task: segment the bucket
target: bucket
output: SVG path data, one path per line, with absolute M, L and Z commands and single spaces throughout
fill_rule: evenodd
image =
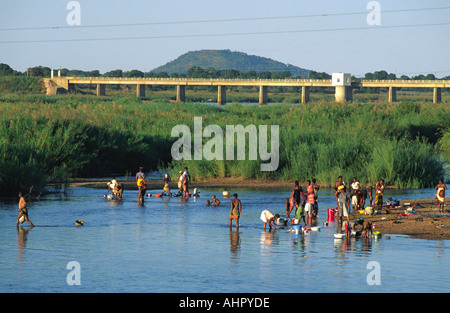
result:
M 292 227 L 294 231 L 296 234 L 300 233 L 302 227 L 299 225 L 293 225 Z
M 328 216 L 328 220 L 330 221 L 334 220 L 336 214 L 336 210 L 333 208 L 328 208 L 327 211 Z

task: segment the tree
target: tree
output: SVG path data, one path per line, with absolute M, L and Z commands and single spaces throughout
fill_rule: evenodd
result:
M 308 78 L 313 79 L 331 79 L 331 75 L 327 73 L 323 72 L 319 73 L 320 72 L 310 71 L 308 75 Z
M 35 77 L 49 77 L 51 71 L 49 67 L 37 66 L 35 67 L 29 68 L 27 69 L 28 75 L 28 76 Z
M 204 78 L 206 75 L 204 69 L 200 67 L 196 66 L 193 66 L 187 70 L 187 77 L 194 78 Z
M 8 64 L 0 63 L 0 76 L 15 76 L 20 75 L 20 73 L 12 69 Z
M 128 71 L 123 73 L 123 77 L 144 77 L 144 72 L 137 70 L 130 70 L 132 71 Z
M 263 79 L 271 79 L 272 75 L 271 74 L 273 73 L 269 72 L 261 72 L 259 73 L 258 74 L 258 78 Z
M 103 76 L 108 77 L 123 77 L 123 71 L 119 69 L 118 69 L 111 71 L 104 74 Z
M 412 80 L 424 80 L 426 79 L 424 75 L 422 74 L 420 74 L 420 75 L 412 77 Z
M 230 69 L 225 69 L 220 71 L 220 77 L 225 78 L 237 78 L 241 76 L 241 74 L 238 70 Z
M 87 76 L 90 77 L 99 77 L 101 76 L 99 70 L 93 70 L 88 72 L 87 71 Z
M 388 76 L 388 73 L 386 71 L 382 70 L 383 71 L 377 71 L 373 73 L 375 81 L 376 80 L 386 80 Z
M 239 77 L 245 79 L 253 79 L 257 77 L 257 75 L 256 71 L 252 70 L 252 71 L 245 72 L 241 72 Z
M 290 78 L 292 76 L 291 72 L 286 70 L 287 71 L 279 72 L 272 72 L 271 77 L 273 79 L 283 79 Z

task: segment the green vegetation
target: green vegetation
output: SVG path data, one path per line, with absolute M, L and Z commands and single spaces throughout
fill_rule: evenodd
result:
M 45 92 L 45 88 L 43 82 L 39 79 L 34 77 L 18 76 L 15 77 L 11 76 L 0 76 L 0 92 L 13 93 L 40 93 Z
M 268 58 L 246 54 L 241 52 L 236 52 L 228 50 L 200 50 L 198 51 L 190 51 L 180 56 L 176 59 L 168 63 L 153 70 L 156 73 L 161 72 L 182 74 L 186 74 L 190 68 L 194 67 L 207 68 L 213 68 L 219 70 L 233 70 L 241 72 L 250 72 L 252 71 L 257 73 L 264 72 L 289 72 L 292 76 L 307 77 L 310 70 L 303 69 L 289 64 L 285 64 Z
M 448 154 L 450 111 L 447 100 L 440 104 L 433 104 L 424 100 L 408 100 L 392 104 L 373 99 L 378 95 L 359 95 L 358 99 L 349 104 L 339 105 L 330 100 L 314 100 L 307 104 L 284 104 L 263 106 L 232 104 L 220 107 L 208 104 L 173 104 L 163 101 L 154 102 L 138 99 L 134 96 L 102 97 L 75 95 L 51 96 L 38 95 L 2 94 L 0 98 L 0 187 L 3 193 L 16 193 L 18 189 L 40 191 L 50 181 L 61 185 L 71 176 L 97 177 L 118 173 L 134 172 L 139 165 L 143 165 L 148 169 L 168 169 L 173 175 L 183 167 L 188 166 L 193 177 L 202 178 L 240 177 L 261 179 L 268 178 L 304 181 L 314 177 L 323 185 L 331 185 L 340 174 L 349 181 L 355 175 L 363 183 L 373 183 L 382 177 L 389 184 L 402 188 L 432 186 L 443 173 L 444 165 L 437 153 Z M 280 165 L 276 172 L 261 172 L 259 168 L 261 161 L 215 161 L 171 161 L 171 145 L 177 138 L 171 138 L 171 130 L 176 125 L 185 124 L 193 131 L 193 117 L 203 117 L 203 127 L 217 123 L 224 131 L 226 125 L 280 125 Z
M 259 172 L 260 161 L 225 161 L 221 162 L 199 161 L 183 161 L 182 164 L 188 164 L 191 173 L 205 177 L 241 176 L 245 178 L 264 178 L 270 176 L 281 179 L 305 181 L 314 177 L 324 185 L 331 185 L 339 175 L 350 178 L 356 175 L 361 182 L 372 183 L 381 178 L 385 179 L 388 183 L 401 188 L 431 186 L 443 173 L 443 165 L 437 154 L 437 140 L 443 125 L 449 125 L 449 108 L 442 104 L 431 107 L 423 103 L 373 104 L 352 103 L 345 106 L 327 102 L 320 102 L 297 106 L 275 105 L 259 107 L 232 105 L 215 112 L 210 108 L 208 114 L 196 113 L 189 110 L 192 115 L 187 121 L 197 114 L 203 116 L 203 125 L 207 119 L 211 124 L 217 124 L 224 129 L 225 125 L 272 124 L 280 125 L 280 167 L 276 173 Z M 180 168 L 181 164 L 174 163 L 174 168 Z M 193 126 L 186 123 L 192 130 Z

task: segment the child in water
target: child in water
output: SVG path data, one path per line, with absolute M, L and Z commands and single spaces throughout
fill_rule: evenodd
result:
M 285 201 L 285 209 L 286 215 L 288 218 L 291 210 L 290 207 L 290 198 L 286 198 Z
M 290 198 L 286 199 L 286 207 L 285 205 L 286 215 L 288 219 L 290 217 L 290 213 L 294 210 L 294 214 L 295 213 L 299 206 L 295 199 L 295 193 L 293 190 L 290 195 Z
M 163 190 L 162 195 L 167 195 L 171 197 L 172 197 L 172 194 L 171 194 L 168 182 L 166 181 L 164 185 L 164 186 Z
M 217 199 L 215 195 L 213 195 L 212 198 L 211 205 L 216 206 L 220 205 L 220 201 Z
M 144 204 L 144 199 L 147 189 L 147 184 L 142 182 L 140 186 L 139 185 L 138 202 L 141 206 L 142 205 Z
M 275 223 L 276 220 L 280 217 L 279 214 L 274 214 L 268 210 L 263 210 L 261 213 L 260 218 L 264 223 L 263 229 L 265 230 L 267 223 L 269 226 L 269 230 L 272 230 L 272 226 L 276 229 L 277 227 Z

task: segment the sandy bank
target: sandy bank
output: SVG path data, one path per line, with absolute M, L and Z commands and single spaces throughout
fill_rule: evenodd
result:
M 260 180 L 236 178 L 221 178 L 219 179 L 208 179 L 198 180 L 191 182 L 191 188 L 222 188 L 225 190 L 231 188 L 281 188 L 285 187 L 292 188 L 294 182 L 288 181 L 283 181 L 268 179 Z M 78 187 L 101 188 L 107 189 L 107 185 L 108 179 L 78 178 L 74 178 L 69 181 L 69 185 L 73 187 Z M 164 185 L 162 181 L 147 180 L 147 189 L 162 189 Z M 124 185 L 125 190 L 138 190 L 135 181 L 119 180 L 118 178 L 118 182 Z M 170 183 L 170 189 L 177 189 L 177 181 Z
M 381 232 L 382 235 L 397 234 L 407 235 L 416 238 L 439 240 L 444 239 L 450 239 L 450 213 L 440 214 L 434 198 L 432 199 L 421 199 L 400 201 L 400 207 L 390 209 L 390 214 L 387 213 L 384 205 L 381 214 L 376 214 L 371 216 L 362 214 L 358 212 L 354 212 L 350 214 L 350 219 L 363 218 L 372 222 L 375 226 L 375 230 Z M 414 212 L 407 211 L 407 208 L 413 208 Z M 322 212 L 324 215 L 326 212 Z

